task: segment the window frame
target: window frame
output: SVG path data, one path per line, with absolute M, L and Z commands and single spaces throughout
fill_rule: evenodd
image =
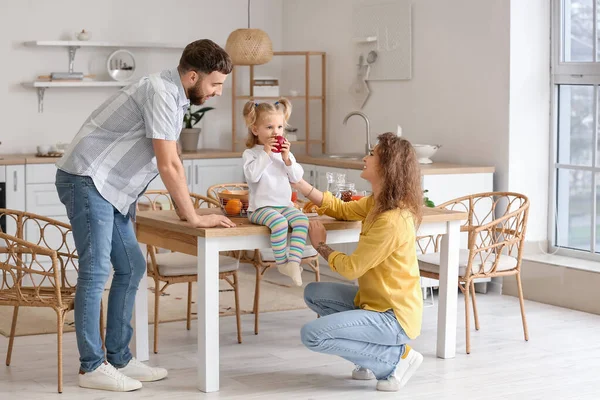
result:
M 548 247 L 549 251 L 553 254 L 596 261 L 600 261 L 600 247 L 596 245 L 597 203 L 596 198 L 597 186 L 600 181 L 600 166 L 597 162 L 597 158 L 600 157 L 598 150 L 598 126 L 600 87 L 600 56 L 597 49 L 598 43 L 598 24 L 600 20 L 598 13 L 599 4 L 597 0 L 592 0 L 593 12 L 595 19 L 593 26 L 593 53 L 596 61 L 584 62 L 562 62 L 563 27 L 562 23 L 563 5 L 570 0 L 553 0 L 551 7 L 551 93 L 550 126 L 551 132 L 549 166 L 550 175 L 549 180 Z M 559 89 L 560 85 L 589 85 L 594 87 L 593 122 L 593 141 L 592 162 L 591 166 L 583 166 L 558 163 Z M 592 172 L 592 204 L 591 239 L 590 250 L 580 250 L 557 246 L 558 188 L 558 175 L 559 169 L 567 169 Z

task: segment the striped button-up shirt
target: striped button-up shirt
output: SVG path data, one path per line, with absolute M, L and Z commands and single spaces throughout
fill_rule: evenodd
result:
M 178 140 L 182 128 L 184 115 L 190 103 L 187 98 L 177 68 L 145 77 L 122 89 L 97 108 L 85 122 L 63 156 L 56 164 L 59 169 L 72 174 L 91 177 L 99 193 L 125 216 L 134 209 L 135 203 L 147 186 L 158 174 L 156 159 L 151 139 Z

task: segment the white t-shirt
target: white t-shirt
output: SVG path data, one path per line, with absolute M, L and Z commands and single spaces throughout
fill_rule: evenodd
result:
M 296 183 L 302 179 L 304 172 L 300 164 L 299 165 L 290 151 L 289 158 L 292 164 L 287 167 L 282 159 L 281 153 L 272 153 L 268 155 L 261 144 L 256 146 L 243 152 L 244 172 L 249 188 L 249 204 L 248 211 L 255 211 L 260 208 L 268 206 L 277 207 L 288 207 L 293 206 L 291 199 L 292 190 L 289 182 Z

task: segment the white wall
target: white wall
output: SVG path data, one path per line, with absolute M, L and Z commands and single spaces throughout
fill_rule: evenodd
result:
M 527 194 L 531 202 L 529 220 L 526 237 L 528 241 L 542 241 L 547 239 L 549 163 L 550 117 L 550 6 L 548 0 L 512 0 L 511 4 L 510 47 L 510 88 L 508 190 Z
M 5 87 L 0 93 L 2 124 L 0 153 L 34 152 L 36 145 L 70 141 L 89 114 L 117 88 L 46 89 L 44 113 L 38 115 L 36 92 L 32 89 L 23 88 L 19 83 L 33 80 L 36 76 L 68 70 L 67 48 L 32 48 L 21 45 L 26 40 L 53 40 L 67 38 L 84 28 L 92 33 L 92 40 L 113 41 L 153 41 L 185 45 L 195 39 L 208 38 L 223 46 L 231 30 L 247 27 L 247 0 L 211 1 L 178 0 L 174 1 L 148 0 L 105 0 L 101 1 L 81 0 L 56 0 L 52 1 L 32 0 L 9 0 L 0 2 L 0 31 L 4 44 L 0 49 L 0 86 Z M 212 99 L 206 104 L 217 108 L 206 115 L 203 130 L 204 147 L 228 147 L 231 141 L 231 88 L 228 80 L 222 98 Z M 281 49 L 282 6 L 279 0 L 253 0 L 252 4 L 251 25 L 266 30 L 272 39 L 275 49 Z M 182 50 L 149 50 L 133 49 L 139 67 L 137 76 L 176 67 Z M 105 63 L 111 49 L 79 49 L 75 63 L 75 71 L 98 74 L 98 78 L 107 79 Z
M 547 236 L 548 148 L 549 126 L 549 7 L 546 0 L 458 0 L 450 1 L 428 0 L 413 0 L 413 79 L 404 81 L 370 81 L 372 93 L 363 110 L 370 117 L 373 134 L 396 129 L 397 123 L 402 125 L 404 135 L 414 143 L 442 144 L 434 160 L 496 166 L 494 190 L 512 190 L 527 194 L 532 201 L 527 237 L 528 241 L 544 240 Z M 342 126 L 343 117 L 354 108 L 348 89 L 355 75 L 357 60 L 353 59 L 352 42 L 352 15 L 354 5 L 380 1 L 309 0 L 299 1 L 288 0 L 284 4 L 283 38 L 287 50 L 322 50 L 328 53 L 328 148 L 336 152 L 359 152 L 364 147 L 364 124 L 358 119 L 351 119 L 347 127 Z M 286 79 L 303 80 L 302 71 L 296 66 L 286 68 L 290 72 Z
M 401 123 L 405 137 L 416 143 L 443 144 L 435 160 L 496 166 L 495 189 L 520 191 L 530 195 L 532 204 L 527 240 L 540 240 L 546 237 L 548 130 L 548 7 L 545 0 L 515 1 L 496 0 L 413 0 L 413 76 L 412 80 L 371 82 L 372 94 L 363 110 L 371 118 L 373 134 L 395 129 Z M 94 40 L 154 41 L 185 44 L 199 38 L 210 38 L 223 46 L 230 32 L 247 24 L 247 2 L 243 0 L 213 1 L 107 0 L 102 2 L 68 0 L 44 1 L 9 0 L 0 3 L 0 33 L 5 42 L 0 48 L 0 81 L 7 89 L 0 92 L 2 127 L 0 153 L 33 152 L 36 145 L 70 141 L 89 113 L 117 89 L 50 89 L 46 91 L 44 114 L 38 114 L 36 92 L 19 85 L 40 75 L 67 69 L 67 50 L 62 48 L 29 48 L 22 45 L 23 41 L 60 39 L 84 28 L 91 31 Z M 340 121 L 353 107 L 348 90 L 356 71 L 352 48 L 352 11 L 354 5 L 378 1 L 340 0 L 253 0 L 251 25 L 268 31 L 275 50 L 319 50 L 327 52 L 328 62 L 328 146 L 330 152 L 358 152 L 364 149 L 364 124 L 358 119 L 351 119 L 345 128 Z M 205 147 L 229 148 L 231 138 L 231 82 L 227 81 L 223 97 L 211 100 L 206 104 L 218 108 L 205 116 L 202 141 Z M 291 89 L 303 90 L 304 80 L 302 60 L 295 58 L 280 71 L 281 61 L 276 58 L 273 65 L 257 68 L 257 75 L 282 75 L 282 95 Z M 140 75 L 176 66 L 180 50 L 136 50 Z M 80 49 L 77 55 L 74 70 L 105 75 L 105 59 L 112 50 Z M 315 92 L 320 88 L 318 59 L 314 58 L 311 86 Z M 296 101 L 292 124 L 302 124 L 302 103 Z M 318 102 L 315 103 L 313 132 L 319 133 Z M 241 69 L 239 84 L 247 87 L 246 69 Z
M 373 134 L 396 130 L 396 125 L 401 123 L 405 137 L 416 143 L 442 144 L 434 160 L 489 165 L 494 165 L 497 169 L 495 188 L 506 188 L 508 176 L 509 30 L 510 6 L 507 0 L 456 0 L 450 1 L 428 0 L 413 0 L 413 79 L 404 81 L 374 81 L 370 83 L 372 93 L 363 110 L 371 120 Z M 352 49 L 352 17 L 353 5 L 377 1 L 315 0 L 292 1 L 284 2 L 283 41 L 287 50 L 320 50 L 328 52 L 328 148 L 336 152 L 358 152 L 364 149 L 364 123 L 358 119 L 351 119 L 345 128 L 342 124 L 343 117 L 354 108 L 347 91 L 357 71 Z M 300 88 L 305 76 L 296 69 L 288 68 L 299 83 L 295 85 Z

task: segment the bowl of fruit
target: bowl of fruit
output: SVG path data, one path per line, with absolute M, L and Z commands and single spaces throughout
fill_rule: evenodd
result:
M 244 189 L 234 190 L 225 189 L 219 192 L 218 193 L 219 200 L 222 208 L 228 216 L 239 216 L 246 215 L 247 213 L 249 198 L 249 191 Z

